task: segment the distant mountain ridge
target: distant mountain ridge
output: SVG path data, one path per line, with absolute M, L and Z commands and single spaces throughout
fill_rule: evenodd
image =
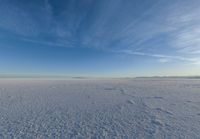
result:
M 143 76 L 145 77 L 135 77 L 138 78 L 181 78 L 194 79 L 200 79 L 200 76 L 151 76 L 147 77 Z

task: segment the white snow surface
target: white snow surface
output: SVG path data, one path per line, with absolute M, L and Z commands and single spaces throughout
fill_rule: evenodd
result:
M 0 79 L 0 138 L 3 139 L 64 139 L 85 139 L 89 138 L 94 139 L 130 139 L 134 138 L 143 139 L 175 139 L 179 138 L 184 139 L 195 139 L 200 138 L 200 80 L 196 79 L 172 79 L 169 78 L 165 79 L 80 79 Z

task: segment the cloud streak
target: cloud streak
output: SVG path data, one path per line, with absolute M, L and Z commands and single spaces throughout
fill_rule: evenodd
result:
M 193 64 L 198 64 L 200 59 L 196 58 L 192 58 L 177 56 L 166 55 L 158 54 L 146 53 L 140 52 L 136 52 L 129 50 L 122 50 L 124 51 L 119 51 L 116 53 L 122 53 L 132 55 L 146 56 L 151 57 L 158 59 L 158 61 L 162 63 L 166 63 L 173 60 L 180 61 L 189 62 Z
M 200 25 L 200 1 L 196 0 L 191 0 L 175 1 L 171 0 L 167 1 L 163 0 L 143 0 L 142 2 L 139 0 L 86 0 L 82 1 L 76 0 L 60 1 L 58 2 L 54 0 L 44 0 L 28 3 L 24 1 L 20 2 L 9 0 L 0 0 L 0 15 L 2 20 L 0 22 L 0 29 L 8 31 L 10 34 L 14 34 L 20 38 L 27 42 L 40 44 L 42 45 L 70 47 L 89 47 L 111 51 L 119 51 L 125 54 L 129 54 L 154 57 L 160 59 L 160 62 L 163 63 L 176 60 L 194 63 L 198 63 L 198 54 L 200 54 Z M 164 52 L 164 56 L 160 54 Z

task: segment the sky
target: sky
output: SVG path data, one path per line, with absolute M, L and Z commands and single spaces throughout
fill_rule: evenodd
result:
M 148 76 L 181 76 L 200 75 L 200 0 L 0 0 L 0 75 L 52 75 L 110 77 L 125 77 Z

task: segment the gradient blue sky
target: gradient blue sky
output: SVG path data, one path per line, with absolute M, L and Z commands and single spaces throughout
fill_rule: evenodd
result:
M 0 0 L 0 75 L 7 75 L 11 74 L 27 75 L 31 74 L 50 75 L 88 76 L 123 77 L 165 75 L 200 75 L 200 0 Z

